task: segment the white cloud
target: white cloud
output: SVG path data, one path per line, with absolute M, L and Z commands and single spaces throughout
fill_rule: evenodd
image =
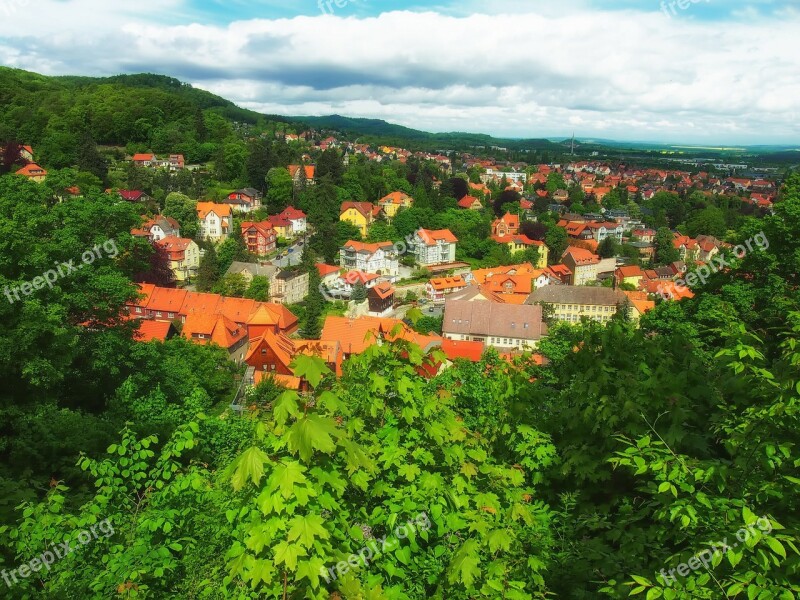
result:
M 605 11 L 585 7 L 559 13 L 514 12 L 513 3 L 496 3 L 505 13 L 449 16 L 434 12 L 391 12 L 372 18 L 318 16 L 287 19 L 238 21 L 226 26 L 154 24 L 151 15 L 183 10 L 180 0 L 145 0 L 134 13 L 111 8 L 96 0 L 38 1 L 61 27 L 39 27 L 23 14 L 16 23 L 0 23 L 0 59 L 4 64 L 54 74 L 112 74 L 118 72 L 151 71 L 176 76 L 253 109 L 280 114 L 340 114 L 382 118 L 413 127 L 439 131 L 463 130 L 529 137 L 570 133 L 574 127 L 579 135 L 639 139 L 735 142 L 795 141 L 800 130 L 800 56 L 795 50 L 800 13 L 786 9 L 779 18 L 747 13 L 747 19 L 713 22 L 629 10 Z

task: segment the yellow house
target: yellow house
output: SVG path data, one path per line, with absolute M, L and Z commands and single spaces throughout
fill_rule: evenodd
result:
M 393 219 L 401 208 L 411 208 L 413 205 L 414 199 L 405 193 L 400 191 L 396 191 L 379 200 L 378 204 L 388 219 Z
M 518 252 L 522 252 L 531 247 L 537 247 L 539 251 L 537 263 L 533 266 L 537 269 L 546 269 L 548 264 L 549 256 L 549 249 L 542 241 L 532 240 L 526 236 L 521 234 L 516 235 L 496 236 L 492 236 L 493 240 L 498 243 L 507 245 L 512 256 Z
M 33 181 L 40 183 L 46 179 L 47 171 L 35 163 L 29 163 L 24 167 L 15 172 L 18 175 L 24 176 Z
M 344 202 L 341 207 L 340 212 L 340 221 L 349 222 L 356 226 L 360 231 L 362 237 L 366 237 L 369 226 L 373 224 L 377 216 L 380 212 L 381 208 L 370 203 L 364 202 Z
M 624 284 L 622 283 L 630 284 L 638 288 L 640 283 L 645 275 L 641 268 L 635 265 L 627 266 L 620 267 L 616 270 L 615 275 L 618 284 Z

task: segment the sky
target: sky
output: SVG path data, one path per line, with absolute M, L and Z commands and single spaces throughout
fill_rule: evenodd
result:
M 435 0 L 427 5 L 414 0 L 138 0 L 129 3 L 104 0 L 0 0 L 0 64 L 50 75 L 107 75 L 146 72 L 170 75 L 261 113 L 289 115 L 341 115 L 382 119 L 426 131 L 469 131 L 516 138 L 570 137 L 700 144 L 800 144 L 800 0 Z

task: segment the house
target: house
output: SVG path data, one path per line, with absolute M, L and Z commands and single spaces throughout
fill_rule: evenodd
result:
M 550 276 L 551 284 L 559 284 L 568 285 L 572 279 L 573 275 L 572 271 L 565 265 L 559 264 L 548 266 L 544 271 Z
M 157 158 L 154 154 L 150 153 L 138 153 L 133 156 L 132 160 L 135 165 L 142 167 L 152 167 L 157 166 L 158 162 Z
M 168 167 L 170 171 L 174 171 L 183 170 L 185 167 L 185 160 L 183 154 L 171 154 L 168 160 Z
M 551 306 L 553 310 L 553 318 L 570 323 L 578 323 L 584 317 L 600 322 L 607 322 L 614 316 L 620 307 L 626 304 L 628 298 L 619 290 L 602 287 L 590 287 L 566 285 L 562 286 L 548 286 L 534 291 L 527 300 L 527 304 L 534 305 L 542 304 Z
M 230 359 L 237 363 L 241 363 L 244 359 L 249 345 L 248 331 L 246 327 L 233 321 L 222 314 L 190 314 L 184 321 L 181 335 L 192 342 L 202 345 L 216 344 L 228 351 Z
M 163 288 L 147 284 L 140 284 L 140 297 L 125 306 L 131 317 L 161 321 L 169 321 L 178 320 L 184 323 L 189 315 L 211 315 L 222 314 L 235 323 L 246 326 L 251 338 L 261 335 L 268 329 L 289 334 L 293 333 L 298 327 L 298 318 L 282 305 L 259 302 L 248 299 L 227 297 L 214 294 L 191 292 L 184 289 Z
M 292 339 L 283 334 L 267 331 L 260 337 L 253 339 L 244 360 L 249 366 L 254 368 L 257 376 L 256 383 L 260 382 L 265 376 L 274 377 L 278 383 L 286 385 L 291 389 L 305 390 L 308 386 L 299 380 L 295 381 L 294 373 L 291 366 L 296 356 L 303 355 L 320 357 L 337 377 L 342 371 L 343 353 L 339 341 L 304 340 Z
M 443 304 L 447 295 L 463 290 L 468 284 L 461 275 L 456 277 L 433 278 L 426 285 L 426 294 L 429 300 L 436 304 Z
M 630 316 L 633 321 L 638 322 L 643 315 L 655 309 L 655 301 L 649 300 L 647 291 L 622 291 L 627 296 L 630 309 Z
M 289 206 L 276 216 L 282 221 L 288 222 L 289 226 L 284 237 L 288 239 L 293 239 L 307 232 L 307 217 L 304 212 L 291 206 Z
M 211 202 L 197 202 L 196 209 L 199 221 L 201 238 L 215 242 L 226 239 L 230 233 L 230 229 L 232 221 L 232 214 L 230 206 L 223 204 L 218 204 Z
M 640 241 L 645 243 L 652 244 L 655 240 L 657 233 L 654 229 L 647 229 L 637 228 L 632 231 L 632 236 L 636 238 Z
M 274 280 L 280 270 L 277 267 L 269 263 L 249 263 L 234 261 L 225 273 L 226 275 L 235 274 L 242 275 L 248 285 L 253 281 L 254 277 L 258 276 L 266 278 L 270 283 L 270 289 L 272 289 L 274 284 Z
M 622 266 L 616 269 L 615 273 L 615 277 L 618 284 L 622 284 L 624 283 L 632 285 L 637 288 L 644 277 L 645 274 L 639 266 L 632 265 L 630 266 Z
M 34 162 L 34 154 L 32 146 L 28 145 L 24 145 L 20 147 L 19 156 L 22 160 L 29 162 Z
M 269 223 L 275 232 L 277 237 L 286 240 L 291 237 L 292 223 L 286 219 L 278 215 L 275 215 L 268 218 Z
M 507 245 L 512 256 L 517 253 L 522 252 L 532 247 L 536 247 L 539 250 L 539 254 L 536 267 L 542 269 L 546 267 L 549 257 L 549 248 L 541 241 L 537 240 L 533 240 L 522 234 L 517 235 L 497 236 L 491 236 L 494 242 Z
M 233 210 L 237 210 L 241 212 L 248 213 L 260 207 L 262 203 L 263 194 L 254 188 L 243 188 L 230 193 L 227 198 L 225 204 L 229 205 Z
M 582 286 L 597 280 L 598 270 L 598 266 L 601 262 L 599 256 L 588 250 L 570 246 L 566 250 L 562 256 L 561 261 L 572 273 L 570 284 L 576 286 Z
M 478 211 L 483 209 L 483 204 L 478 198 L 468 195 L 458 201 L 458 206 L 463 209 L 470 210 L 474 210 Z
M 309 290 L 309 274 L 299 269 L 286 269 L 278 273 L 271 282 L 270 291 L 270 301 L 277 304 L 287 305 L 300 303 L 308 296 Z
M 409 245 L 409 253 L 415 256 L 418 265 L 425 266 L 455 263 L 456 255 L 456 246 L 458 241 L 454 234 L 447 229 L 434 231 L 421 229 L 415 233 Z
M 241 231 L 243 240 L 248 252 L 257 256 L 265 256 L 277 249 L 277 234 L 270 221 L 254 222 L 245 221 L 241 223 Z
M 342 204 L 340 210 L 340 221 L 349 222 L 358 228 L 362 237 L 366 237 L 368 229 L 375 221 L 380 213 L 381 209 L 380 207 L 367 202 L 348 202 Z
M 396 191 L 382 198 L 378 201 L 378 205 L 389 220 L 393 219 L 399 211 L 401 209 L 413 207 L 414 199 L 406 193 L 400 191 Z
M 134 339 L 139 342 L 145 343 L 153 341 L 158 341 L 163 342 L 176 336 L 178 333 L 173 323 L 168 322 L 145 320 L 138 321 L 138 328 L 134 333 Z
M 486 201 L 491 200 L 492 194 L 491 189 L 484 183 L 475 183 L 469 182 L 469 188 L 475 192 L 481 195 Z
M 566 203 L 569 199 L 569 194 L 566 190 L 560 189 L 555 191 L 552 195 L 554 201 L 560 204 Z
M 153 241 L 157 242 L 165 238 L 170 237 L 180 238 L 180 227 L 178 222 L 174 219 L 170 217 L 166 217 L 158 215 L 145 221 L 140 228 L 132 230 L 131 233 L 136 237 L 146 237 Z
M 399 273 L 399 264 L 394 244 L 389 241 L 369 244 L 350 240 L 340 250 L 340 265 L 342 269 L 355 270 L 395 278 Z
M 376 285 L 367 291 L 367 295 L 369 311 L 370 316 L 386 316 L 392 311 L 395 297 L 395 289 L 389 282 L 384 282 Z
M 368 290 L 377 285 L 381 282 L 381 278 L 378 274 L 367 273 L 356 270 L 351 270 L 339 275 L 332 285 L 328 286 L 329 292 L 336 297 L 343 297 L 348 298 L 352 296 L 353 290 L 357 285 L 361 284 Z
M 47 176 L 47 171 L 35 163 L 29 163 L 14 173 L 17 175 L 24 176 L 30 180 L 39 183 L 44 182 Z
M 329 265 L 322 263 L 317 263 L 316 266 L 320 276 L 322 285 L 329 288 L 335 285 L 336 280 L 338 280 L 340 272 L 340 267 Z
M 486 301 L 470 301 L 450 298 L 446 301 L 443 324 L 443 336 L 448 339 L 458 341 L 477 341 L 498 349 L 523 351 L 536 348 L 540 340 L 547 335 L 547 327 L 542 318 L 542 310 L 540 306 L 508 304 Z
M 356 319 L 345 317 L 328 316 L 325 321 L 320 339 L 328 342 L 339 341 L 345 358 L 362 353 L 372 345 L 389 341 L 404 340 L 417 345 L 425 352 L 441 346 L 442 338 L 435 336 L 428 336 L 416 333 L 400 320 L 367 316 Z
M 624 227 L 616 222 L 591 222 L 586 224 L 587 228 L 591 233 L 592 238 L 599 243 L 610 237 L 614 237 L 621 244 L 624 232 Z
M 126 201 L 136 203 L 146 203 L 153 199 L 144 192 L 137 190 L 118 190 L 119 197 Z
M 301 169 L 301 165 L 289 165 L 288 169 L 289 173 L 293 180 L 295 185 L 301 185 L 305 179 L 306 185 L 314 185 L 316 182 L 316 167 L 312 165 L 302 165 L 302 171 Z
M 520 223 L 519 215 L 514 215 L 508 212 L 502 217 L 492 222 L 492 235 L 498 237 L 512 236 L 519 233 Z
M 164 249 L 170 261 L 170 268 L 175 276 L 175 280 L 179 282 L 184 282 L 196 275 L 200 262 L 200 249 L 196 242 L 190 239 L 172 236 L 168 236 L 154 242 L 160 247 Z

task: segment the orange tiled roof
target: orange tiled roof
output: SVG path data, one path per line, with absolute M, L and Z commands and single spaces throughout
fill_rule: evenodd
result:
M 232 213 L 230 205 L 224 204 L 219 204 L 212 202 L 197 202 L 196 209 L 199 219 L 203 220 L 210 212 L 214 212 L 218 217 L 230 217 Z
M 430 230 L 420 229 L 418 233 L 422 241 L 428 246 L 434 246 L 440 241 L 450 243 L 455 243 L 459 241 L 454 234 L 448 229 L 436 230 Z

